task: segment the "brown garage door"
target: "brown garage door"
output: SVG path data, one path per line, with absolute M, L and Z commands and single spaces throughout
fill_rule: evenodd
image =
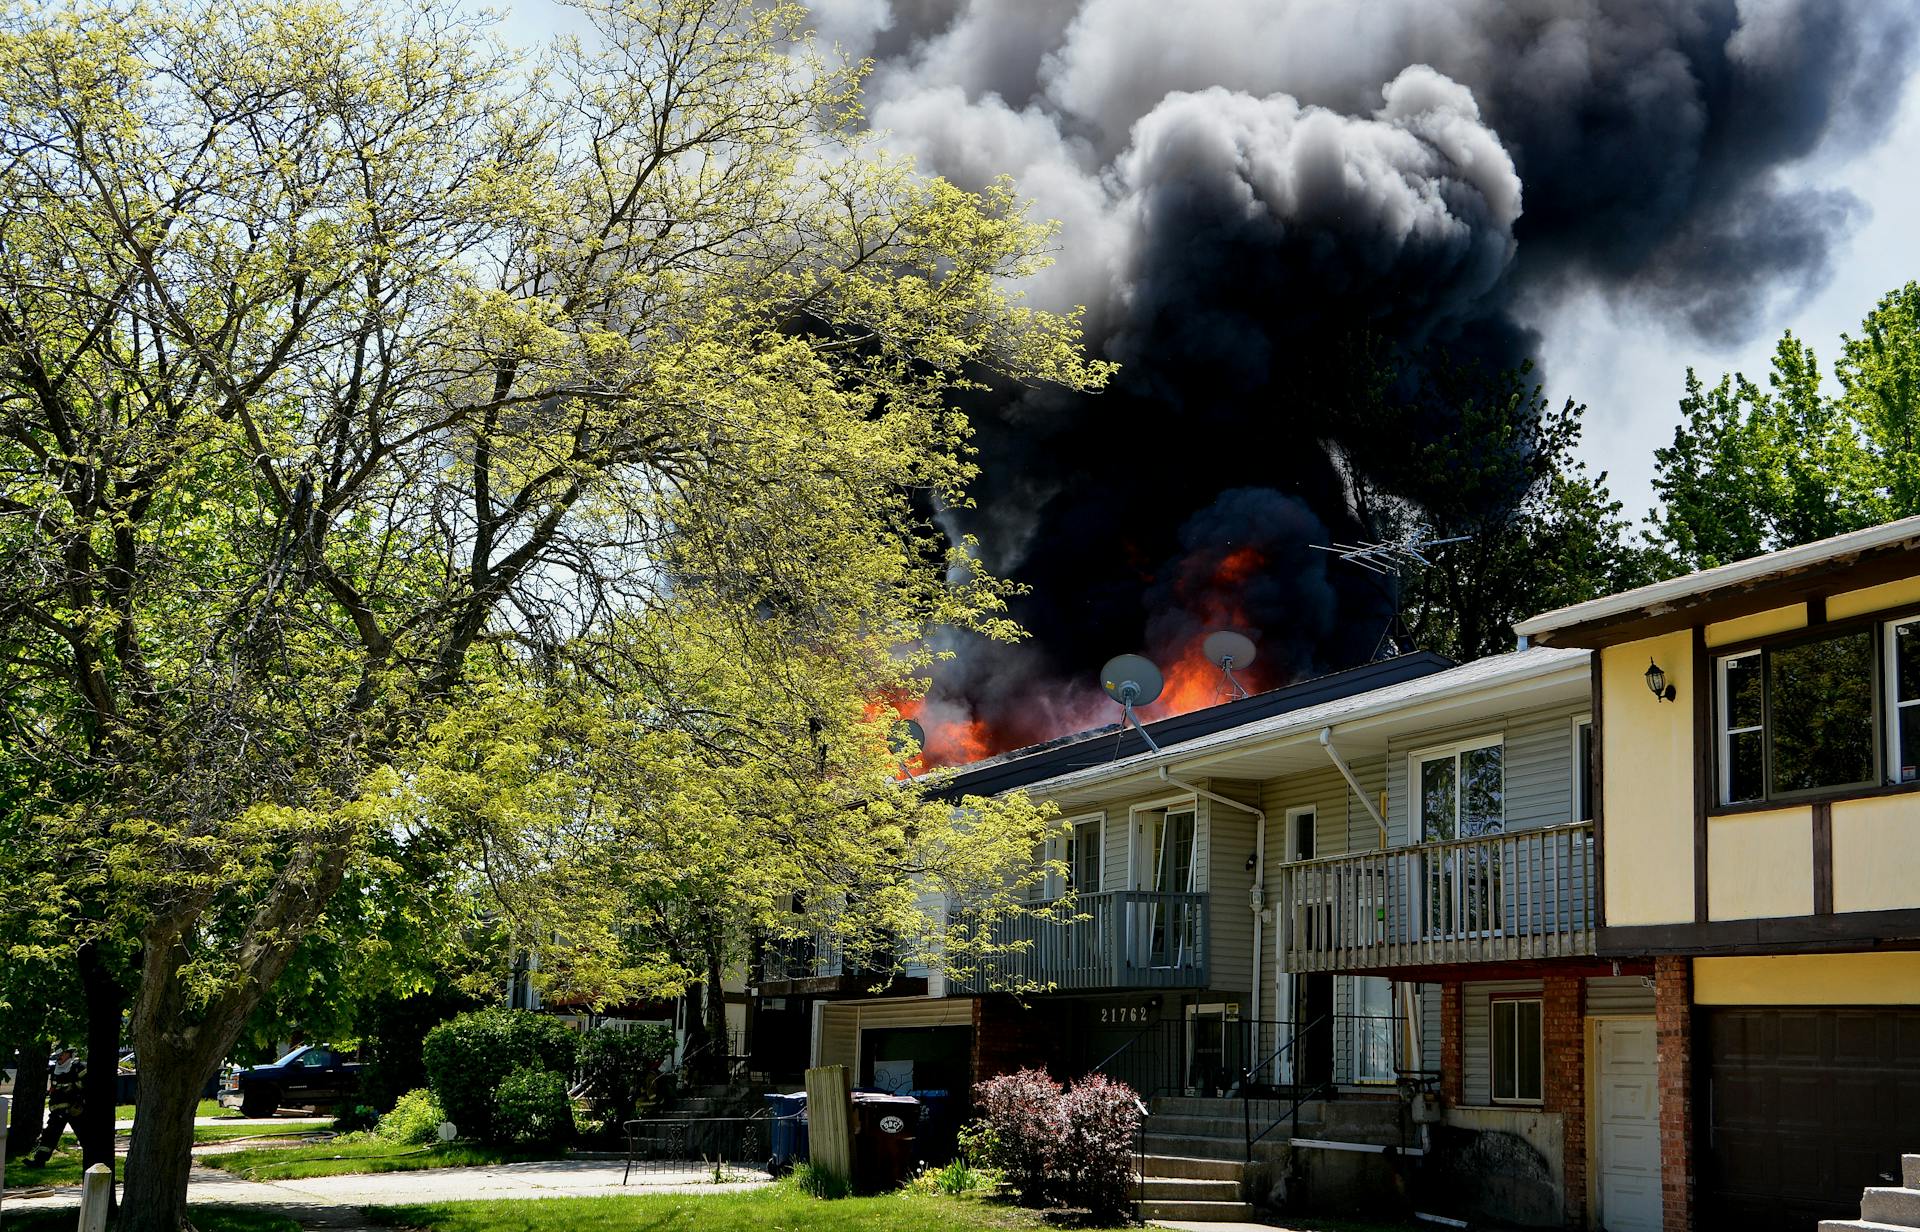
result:
M 1872 1008 L 1754 1008 L 1704 1009 L 1698 1116 L 1702 1159 L 1697 1196 L 1702 1227 L 1810 1232 L 1820 1218 L 1858 1218 L 1861 1189 L 1898 1175 L 1900 1153 L 1920 1151 L 1920 1010 Z

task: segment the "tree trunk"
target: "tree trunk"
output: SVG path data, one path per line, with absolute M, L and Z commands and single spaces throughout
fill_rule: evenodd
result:
M 170 1051 L 164 1041 L 136 1038 L 136 1047 L 143 1061 L 136 1108 L 135 1124 L 126 1165 L 125 1197 L 118 1232 L 177 1232 L 185 1225 L 188 1176 L 191 1169 L 195 1114 L 203 1084 L 225 1049 L 206 1049 L 202 1029 L 190 1032 L 188 1039 L 203 1046 L 197 1051 L 214 1053 L 212 1060 Z M 143 1062 L 151 1049 L 157 1064 L 150 1066 Z
M 727 1030 L 726 1001 L 723 983 L 721 954 L 718 945 L 710 943 L 706 948 L 706 977 L 707 993 L 704 1005 L 712 1062 L 713 1081 L 724 1083 L 730 1079 L 729 1064 L 732 1049 Z
M 43 1038 L 31 1041 L 21 1046 L 11 1112 L 11 1121 L 6 1130 L 5 1157 L 10 1159 L 30 1154 L 44 1126 L 44 1116 L 48 1086 L 48 1068 L 51 1057 L 51 1042 Z
M 77 963 L 87 1014 L 85 1057 L 87 1069 L 83 1087 L 83 1107 L 75 1130 L 82 1152 L 83 1168 L 102 1162 L 111 1171 L 116 1168 L 114 1117 L 117 1100 L 117 1077 L 123 1018 L 127 1004 L 127 992 L 96 947 L 87 944 L 78 950 Z

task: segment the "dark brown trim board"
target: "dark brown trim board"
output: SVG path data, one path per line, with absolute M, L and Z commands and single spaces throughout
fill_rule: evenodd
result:
M 1806 620 L 1809 627 L 1821 626 L 1827 623 L 1826 596 L 1822 594 L 1813 596 L 1808 599 L 1806 605 Z
M 1908 949 L 1920 947 L 1920 909 L 1895 910 L 1689 924 L 1610 927 L 1600 930 L 1595 948 L 1602 958 L 1676 955 L 1762 954 L 1886 948 Z
M 1530 635 L 1531 645 L 1599 648 L 1677 631 L 1691 625 L 1715 623 L 1762 611 L 1805 603 L 1841 589 L 1851 591 L 1919 575 L 1915 560 L 1920 537 L 1909 538 L 1783 573 L 1771 574 L 1663 601 L 1655 612 L 1644 608 Z
M 1694 844 L 1694 911 L 1696 923 L 1705 924 L 1709 918 L 1708 861 L 1709 848 L 1708 817 L 1711 805 L 1717 799 L 1714 745 L 1713 685 L 1712 662 L 1706 643 L 1704 626 L 1695 625 L 1692 631 L 1693 754 Z
M 1602 652 L 1596 650 L 1590 657 L 1590 802 L 1591 819 L 1594 827 L 1594 878 L 1596 927 L 1604 927 L 1606 923 L 1606 862 L 1604 769 L 1604 697 L 1602 685 Z
M 1830 916 L 1834 914 L 1833 899 L 1833 853 L 1832 804 L 1821 800 L 1812 806 L 1811 828 L 1812 832 L 1813 908 L 1815 915 Z

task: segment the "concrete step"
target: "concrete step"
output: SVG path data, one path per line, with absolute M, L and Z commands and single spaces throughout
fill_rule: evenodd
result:
M 1161 1133 L 1149 1128 L 1144 1143 L 1148 1155 L 1165 1155 L 1245 1162 L 1245 1142 L 1237 1135 L 1231 1138 L 1202 1135 Z
M 1237 1202 L 1242 1200 L 1241 1183 L 1237 1180 L 1174 1178 L 1148 1176 L 1138 1184 L 1141 1198 L 1148 1201 L 1216 1201 Z
M 1239 1181 L 1244 1173 L 1245 1163 L 1239 1158 L 1200 1157 L 1172 1154 L 1151 1154 L 1138 1158 L 1141 1171 L 1148 1177 L 1223 1180 Z
M 1818 1225 L 1818 1232 L 1912 1232 L 1909 1225 L 1879 1223 L 1865 1220 L 1821 1220 Z
M 1243 1138 L 1245 1133 L 1244 1123 L 1237 1115 L 1229 1120 L 1206 1115 L 1169 1113 L 1164 1115 L 1155 1113 L 1147 1119 L 1147 1131 L 1199 1136 Z M 1265 1122 L 1254 1122 L 1255 1132 L 1264 1127 Z
M 1904 1154 L 1902 1160 L 1903 1184 L 1909 1188 L 1920 1188 L 1920 1155 L 1912 1154 Z
M 1860 1214 L 1863 1220 L 1920 1229 L 1920 1189 L 1897 1187 L 1867 1187 L 1864 1192 Z
M 1247 1222 L 1252 1220 L 1254 1212 L 1251 1205 L 1242 1201 L 1180 1201 L 1149 1200 L 1138 1203 L 1138 1215 L 1143 1221 L 1158 1220 L 1173 1220 L 1211 1222 Z

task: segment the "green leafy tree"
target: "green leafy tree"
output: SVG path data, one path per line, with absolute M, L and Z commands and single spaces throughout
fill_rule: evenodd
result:
M 0 621 L 11 650 L 0 737 L 36 792 L 14 811 L 56 882 L 50 897 L 77 962 L 137 954 L 130 1023 L 143 1071 L 121 1225 L 133 1232 L 173 1232 L 182 1225 L 196 1092 L 385 834 L 422 841 L 463 813 L 443 795 L 421 807 L 423 778 L 449 782 L 448 748 L 513 770 L 526 752 L 494 740 L 501 696 L 595 633 L 632 620 L 650 665 L 711 662 L 733 636 L 765 627 L 789 682 L 832 663 L 827 678 L 905 687 L 917 665 L 910 648 L 933 621 L 1006 636 L 998 583 L 940 540 L 923 509 L 963 500 L 973 469 L 951 391 L 989 375 L 1093 387 L 1106 373 L 1083 358 L 1076 320 L 1027 309 L 1003 289 L 1041 266 L 1050 236 L 1001 185 L 977 194 L 919 176 L 848 135 L 858 82 L 798 56 L 799 7 L 738 0 L 586 3 L 595 35 L 524 66 L 451 4 L 347 9 L 324 0 L 254 0 L 233 6 L 79 3 L 0 15 L 0 568 Z M 835 797 L 854 869 L 916 874 L 892 840 L 917 818 L 914 786 L 873 789 L 881 744 L 842 740 L 870 756 L 853 791 L 831 786 L 834 753 L 812 759 L 808 791 Z M 643 686 L 632 693 L 654 721 L 629 747 L 705 739 L 702 716 Z M 536 820 L 570 842 L 601 814 L 537 801 Z M 1008 848 L 984 838 L 1003 818 L 985 811 L 975 832 L 953 832 L 954 862 Z M 541 885 L 545 854 L 524 847 L 514 879 Z M 680 824 L 733 825 L 706 797 Z M 554 860 L 549 884 L 582 885 L 571 858 Z M 711 869 L 724 840 L 695 848 Z M 840 711 L 812 719 L 851 732 Z M 687 618 L 716 632 L 682 638 Z
M 1664 557 L 1663 572 L 1702 569 L 1920 513 L 1920 461 L 1915 460 L 1916 382 L 1920 377 L 1919 284 L 1911 283 L 1883 297 L 1855 337 L 1843 335 L 1840 360 L 1833 366 L 1839 394 L 1825 390 L 1816 352 L 1789 331 L 1774 351 L 1766 389 L 1738 374 L 1726 375 L 1710 389 L 1690 369 L 1673 441 L 1656 450 L 1654 488 L 1662 504 L 1649 521 L 1649 537 Z
M 1410 562 L 1400 573 L 1393 597 L 1404 644 L 1467 660 L 1514 648 L 1513 624 L 1531 614 L 1641 583 L 1650 564 L 1601 474 L 1591 474 L 1577 457 L 1585 407 L 1570 400 L 1555 408 L 1529 380 L 1529 371 L 1491 372 L 1441 356 L 1419 366 L 1424 378 L 1412 391 L 1398 391 L 1389 357 L 1378 357 L 1363 412 L 1377 453 L 1348 456 L 1349 485 L 1364 517 L 1378 537 L 1457 541 L 1422 550 L 1426 563 Z

